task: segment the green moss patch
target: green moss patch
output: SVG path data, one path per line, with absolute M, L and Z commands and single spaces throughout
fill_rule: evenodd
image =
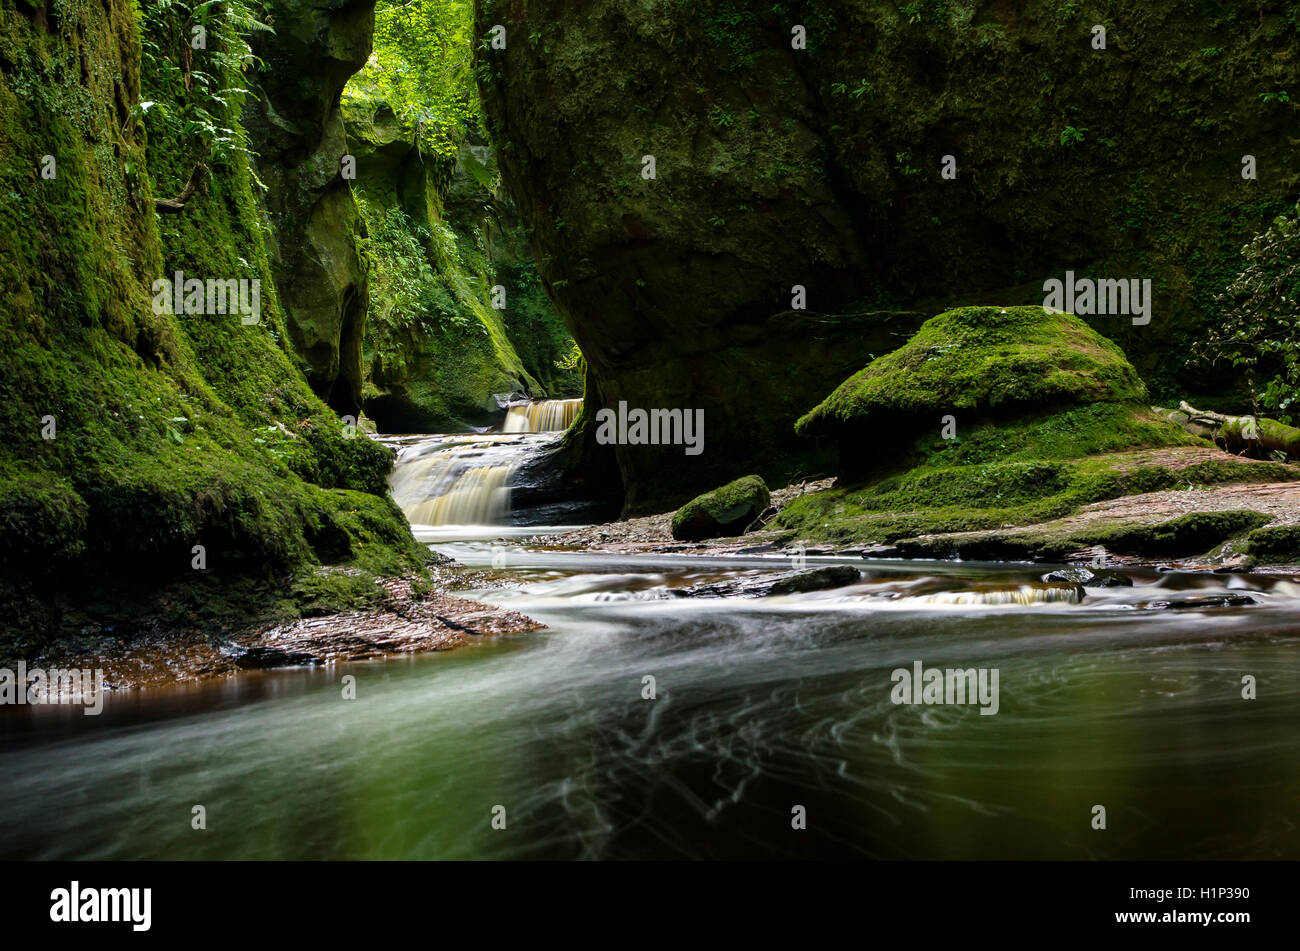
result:
M 874 473 L 861 481 L 800 497 L 787 504 L 774 524 L 800 538 L 846 543 L 887 542 L 926 534 L 1007 529 L 1062 518 L 1088 504 L 1140 493 L 1240 482 L 1274 482 L 1300 479 L 1300 468 L 1286 464 L 1246 460 L 1213 451 L 1209 445 L 1140 406 L 1104 403 L 1030 415 L 1013 421 L 984 418 L 960 429 L 958 438 L 943 440 L 937 425 L 906 449 L 890 451 Z
M 743 533 L 766 509 L 770 503 L 769 492 L 761 477 L 751 475 L 739 479 L 697 497 L 680 508 L 673 517 L 671 528 L 673 538 L 692 541 Z
M 1048 312 L 1041 307 L 964 307 L 932 317 L 903 347 L 879 358 L 837 388 L 830 396 L 796 423 L 796 431 L 804 435 L 835 431 L 837 427 L 867 425 L 883 418 L 947 412 L 991 413 L 1016 408 L 1108 402 L 1136 402 L 1146 399 L 1146 388 L 1119 348 L 1072 315 Z

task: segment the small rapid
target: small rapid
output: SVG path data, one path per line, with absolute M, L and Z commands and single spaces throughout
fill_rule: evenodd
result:
M 574 399 L 510 405 L 500 432 L 385 437 L 381 439 L 398 453 L 389 482 L 393 497 L 418 534 L 433 539 L 451 534 L 475 537 L 479 532 L 465 530 L 511 524 L 513 479 L 525 460 L 554 448 L 563 430 L 575 419 L 582 400 Z M 515 521 L 525 525 L 537 522 L 538 518 L 520 514 Z

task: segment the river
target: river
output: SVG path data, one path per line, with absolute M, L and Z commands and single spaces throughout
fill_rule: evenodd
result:
M 678 598 L 672 590 L 789 567 L 781 559 L 624 556 L 507 547 L 503 566 L 497 530 L 444 526 L 420 529 L 437 549 L 469 565 L 505 567 L 514 583 L 465 594 L 521 611 L 549 625 L 545 631 L 482 642 L 453 652 L 331 668 L 268 671 L 217 682 L 109 697 L 102 716 L 85 718 L 77 708 L 16 708 L 0 718 L 0 856 L 8 858 L 570 859 L 655 858 L 1300 858 L 1300 583 L 1287 576 L 1132 573 L 1134 587 L 1089 590 L 1083 602 L 1024 603 L 959 593 L 1010 590 L 1038 581 L 1045 566 L 839 560 L 864 569 L 860 583 L 835 590 L 764 598 Z M 979 705 L 894 703 L 892 670 L 928 667 L 997 671 L 998 712 L 984 716 Z M 1250 606 L 1171 609 L 1160 603 L 1225 594 L 1250 595 Z M 343 699 L 343 676 L 356 677 L 356 699 Z M 207 829 L 191 828 L 194 806 L 204 807 Z M 1242 699 L 1246 675 L 1254 678 L 1257 699 Z M 1105 829 L 1094 828 L 1097 805 L 1105 808 Z

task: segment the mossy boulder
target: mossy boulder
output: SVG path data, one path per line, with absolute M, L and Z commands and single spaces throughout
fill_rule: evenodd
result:
M 1018 307 L 963 307 L 930 318 L 903 347 L 879 358 L 839 386 L 831 395 L 797 422 L 796 431 L 803 435 L 852 433 L 855 439 L 865 437 L 870 429 L 921 416 L 938 426 L 937 414 L 1001 415 L 1020 409 L 1099 403 L 1142 403 L 1146 397 L 1146 387 L 1118 347 L 1076 317 L 1035 306 Z
M 671 528 L 673 537 L 679 540 L 692 541 L 741 534 L 767 509 L 770 503 L 769 492 L 761 477 L 752 474 L 697 497 L 680 508 L 673 517 Z

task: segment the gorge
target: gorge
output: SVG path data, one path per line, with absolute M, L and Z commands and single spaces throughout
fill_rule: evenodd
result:
M 1300 126 L 1300 12 L 1291 4 L 962 0 L 664 0 L 2 0 L 0 31 L 0 668 L 103 670 L 102 710 L 83 722 L 40 704 L 0 709 L 10 783 L 0 791 L 0 856 L 29 858 L 862 858 L 1295 857 L 1300 610 Z M 891 671 L 985 672 L 986 703 L 890 703 Z M 171 817 L 207 796 L 246 818 L 197 839 Z M 1129 832 L 1100 843 L 1080 816 L 1106 796 L 1130 803 Z M 792 803 L 809 807 L 808 849 L 785 839 Z M 492 838 L 487 816 L 501 801 L 524 835 Z M 79 791 L 94 779 L 113 793 L 90 803 Z

